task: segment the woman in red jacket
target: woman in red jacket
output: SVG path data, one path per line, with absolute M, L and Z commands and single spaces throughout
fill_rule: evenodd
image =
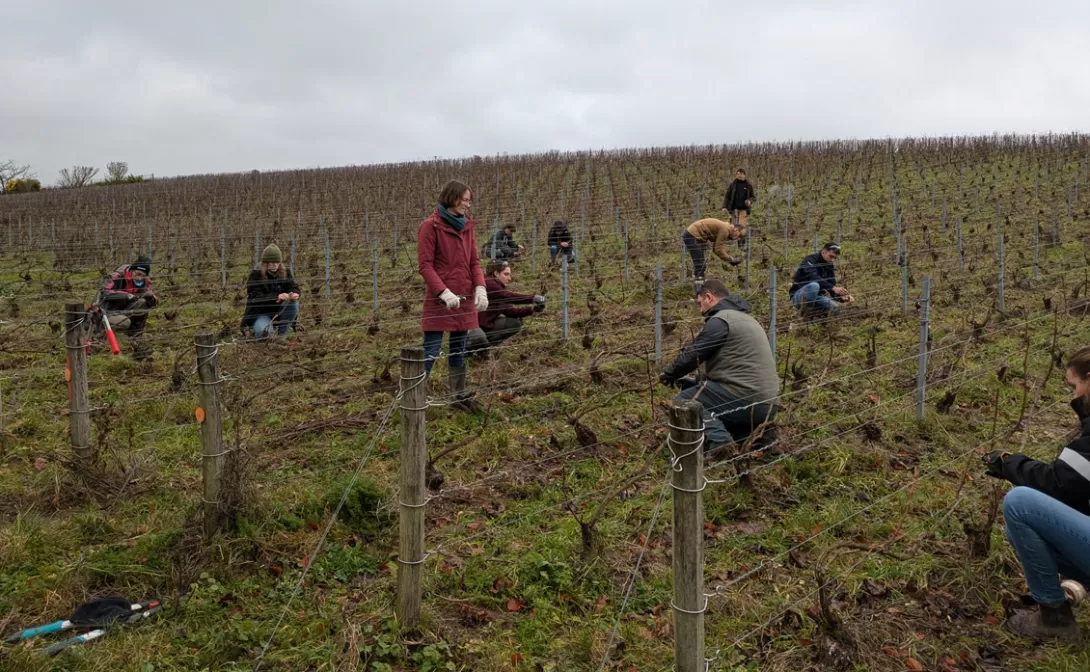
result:
M 466 391 L 465 349 L 467 332 L 477 327 L 477 311 L 488 308 L 488 299 L 474 235 L 475 221 L 467 217 L 472 203 L 472 192 L 468 186 L 458 181 L 451 181 L 442 190 L 436 211 L 420 225 L 418 236 L 418 266 L 426 285 L 422 316 L 422 329 L 424 333 L 425 369 L 428 374 L 440 354 L 444 332 L 449 333 L 449 379 L 455 407 L 472 411 L 480 407 Z

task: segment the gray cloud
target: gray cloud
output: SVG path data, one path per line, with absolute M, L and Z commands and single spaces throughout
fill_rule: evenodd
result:
M 765 3 L 602 1 L 419 3 L 196 1 L 181 3 L 52 1 L 10 4 L 0 11 L 0 155 L 31 163 L 42 179 L 52 183 L 60 167 L 126 159 L 135 172 L 161 175 L 376 162 L 491 153 L 758 140 L 1080 130 L 1090 98 L 1090 80 L 1082 72 L 1090 52 L 1085 34 L 1090 4 L 1077 0 L 1039 2 L 902 0 L 896 2 L 771 0 Z

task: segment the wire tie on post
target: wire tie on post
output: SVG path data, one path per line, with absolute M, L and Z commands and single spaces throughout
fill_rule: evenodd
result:
M 405 561 L 398 557 L 395 558 L 395 561 L 403 565 L 407 565 L 411 566 L 420 565 L 427 561 L 435 552 L 426 552 L 424 557 L 419 560 L 415 561 Z
M 694 611 L 687 610 L 679 607 L 671 600 L 670 605 L 672 609 L 679 612 L 691 615 L 699 615 L 704 614 L 707 610 L 709 601 L 706 595 L 705 597 L 705 601 L 703 606 L 700 610 Z
M 402 506 L 408 508 L 412 508 L 417 509 L 425 507 L 435 498 L 429 495 L 423 503 L 417 504 L 410 504 L 406 503 L 399 498 L 398 503 Z

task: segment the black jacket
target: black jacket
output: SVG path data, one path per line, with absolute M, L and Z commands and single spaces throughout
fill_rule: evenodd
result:
M 492 259 L 492 247 L 495 243 L 495 259 L 504 259 L 514 257 L 519 249 L 512 236 L 507 233 L 504 229 L 500 229 L 491 236 L 482 248 L 482 252 L 481 256 L 486 259 Z
M 803 260 L 793 276 L 793 280 L 789 290 L 789 295 L 793 295 L 804 286 L 812 282 L 818 283 L 822 293 L 830 294 L 836 285 L 834 264 L 825 261 L 819 252 L 808 256 Z
M 258 316 L 267 315 L 275 315 L 280 312 L 281 306 L 277 302 L 279 295 L 283 293 L 300 293 L 299 288 L 290 271 L 284 267 L 285 278 L 267 278 L 262 269 L 253 269 L 247 280 L 247 302 L 242 321 L 242 330 L 252 327 Z
M 752 312 L 750 304 L 740 297 L 732 296 L 723 299 L 710 309 L 704 312 L 705 324 L 692 343 L 682 350 L 677 359 L 663 371 L 662 378 L 664 383 L 671 384 L 698 368 L 701 363 L 707 361 L 715 351 L 722 347 L 729 337 L 729 326 L 721 319 L 711 319 L 711 315 L 721 310 L 736 310 L 746 313 Z
M 560 242 L 565 242 L 569 244 L 569 250 L 572 246 L 572 237 L 568 225 L 561 223 L 555 223 L 548 232 L 548 237 L 547 242 L 548 246 L 559 246 Z
M 1048 463 L 1032 459 L 1022 454 L 1007 455 L 1002 462 L 1002 477 L 1016 486 L 1027 486 L 1044 493 L 1085 514 L 1090 515 L 1090 414 L 1085 403 L 1079 398 L 1070 404 L 1080 419 L 1080 436 L 1063 447 L 1056 461 Z
M 722 207 L 728 210 L 734 210 L 733 202 L 735 193 L 739 183 L 739 180 L 733 180 L 728 187 Z M 747 179 L 740 182 L 748 187 L 748 200 L 754 203 L 757 199 L 756 191 L 753 185 Z M 751 208 L 747 207 L 743 208 L 748 212 Z

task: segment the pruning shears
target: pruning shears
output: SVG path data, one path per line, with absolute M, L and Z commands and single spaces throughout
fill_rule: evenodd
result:
M 104 627 L 98 627 L 87 632 L 53 644 L 42 651 L 42 655 L 54 656 L 70 646 L 89 642 L 104 636 L 107 632 Z M 136 612 L 125 618 L 120 619 L 115 623 L 126 624 L 131 623 L 148 618 L 160 611 L 163 607 L 157 602 L 147 603 L 148 607 L 144 610 Z
M 53 656 L 71 646 L 95 640 L 105 635 L 107 627 L 116 623 L 130 623 L 145 619 L 160 611 L 163 605 L 158 601 L 134 603 L 124 598 L 115 596 L 92 600 L 79 606 L 69 619 L 61 620 L 41 626 L 24 630 L 5 639 L 4 643 L 13 644 L 38 636 L 63 632 L 73 629 L 85 629 L 83 633 L 55 643 L 43 650 L 41 654 Z

